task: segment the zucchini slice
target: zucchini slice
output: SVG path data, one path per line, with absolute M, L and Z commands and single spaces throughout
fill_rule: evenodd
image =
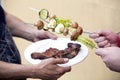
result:
M 40 12 L 39 10 L 39 17 L 42 19 L 47 19 L 49 15 L 49 14 L 48 10 L 44 9 L 43 8 Z

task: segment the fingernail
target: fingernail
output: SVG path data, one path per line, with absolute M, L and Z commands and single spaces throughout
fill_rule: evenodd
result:
M 66 62 L 70 60 L 68 58 L 64 58 L 65 63 Z

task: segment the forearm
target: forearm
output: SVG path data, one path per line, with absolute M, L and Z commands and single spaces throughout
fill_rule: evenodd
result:
M 16 79 L 27 78 L 31 76 L 32 76 L 32 67 L 24 65 L 13 64 L 0 61 L 0 79 Z
M 31 27 L 33 26 L 27 25 L 23 22 L 23 21 L 16 17 L 10 14 L 6 13 L 6 21 L 9 28 L 10 26 L 10 29 L 12 33 L 12 35 L 19 37 L 25 38 L 25 39 L 33 41 L 32 40 L 33 35 L 34 37 L 33 33 L 35 29 L 36 28 Z

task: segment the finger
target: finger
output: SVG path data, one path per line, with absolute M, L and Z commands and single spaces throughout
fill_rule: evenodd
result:
M 100 36 L 99 35 L 98 33 L 93 33 L 89 35 L 89 37 L 94 39 Z
M 98 34 L 102 36 L 106 36 L 111 33 L 111 31 L 105 30 L 101 30 L 97 32 Z
M 70 72 L 71 70 L 71 66 L 67 67 L 65 67 L 65 70 L 66 72 Z
M 68 62 L 70 60 L 67 58 L 53 58 L 55 59 L 51 59 L 53 64 L 55 65 L 58 64 L 63 64 Z M 59 67 L 60 71 L 59 69 L 60 74 L 65 74 L 63 73 L 67 72 L 71 71 L 71 66 L 65 67 L 60 66 L 58 65 L 60 68 Z
M 107 48 L 105 47 L 111 47 L 111 45 L 112 44 L 108 43 L 103 47 Z
M 42 63 L 47 64 L 49 63 L 52 63 L 54 60 L 54 58 L 50 58 L 42 60 L 41 64 Z
M 94 40 L 96 43 L 97 43 L 105 41 L 106 38 L 104 37 L 99 37 Z
M 60 67 L 58 71 L 60 75 L 62 75 L 67 72 L 70 72 L 71 70 L 71 66 L 66 67 L 58 66 Z
M 41 62 L 48 64 L 46 63 L 51 63 L 55 65 L 58 64 L 63 64 L 68 62 L 70 60 L 67 58 L 49 58 L 44 60 Z
M 67 72 L 70 72 L 71 70 L 71 66 L 65 67 L 59 66 L 58 71 L 60 75 L 62 75 Z
M 95 55 L 101 56 L 103 58 L 105 56 L 106 52 L 107 51 L 103 48 L 99 48 L 97 49 L 96 49 L 95 53 L 97 54 Z
M 106 40 L 98 43 L 96 44 L 100 47 L 104 47 L 107 46 L 105 47 L 109 46 L 108 41 Z
M 55 64 L 63 64 L 68 62 L 70 60 L 67 58 L 57 58 L 52 62 Z
M 46 34 L 49 38 L 53 39 L 57 39 L 58 38 L 57 35 L 54 34 L 49 32 L 46 32 Z

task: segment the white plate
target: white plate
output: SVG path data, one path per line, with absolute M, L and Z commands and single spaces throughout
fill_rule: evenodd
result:
M 81 49 L 78 54 L 78 55 L 73 58 L 69 60 L 70 61 L 64 64 L 60 64 L 60 66 L 71 66 L 76 64 L 82 61 L 87 57 L 88 53 L 88 48 L 86 46 L 79 42 L 75 41 L 71 41 L 70 39 L 66 38 L 59 38 L 56 40 L 48 39 L 39 41 L 34 43 L 27 47 L 24 53 L 25 59 L 29 62 L 33 64 L 37 64 L 41 62 L 41 60 L 39 59 L 32 59 L 31 57 L 31 53 L 34 52 L 44 52 L 45 50 L 51 48 L 49 47 L 60 49 L 58 50 L 65 49 L 67 47 L 67 43 L 72 42 L 73 43 L 77 43 L 81 44 Z

